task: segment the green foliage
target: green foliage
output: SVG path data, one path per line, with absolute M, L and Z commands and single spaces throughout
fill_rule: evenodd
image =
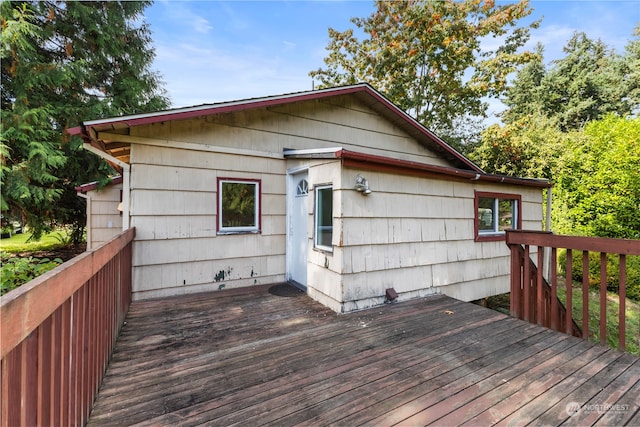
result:
M 36 239 L 59 224 L 72 224 L 75 228 L 73 240 L 81 239 L 84 226 L 84 201 L 76 196 L 74 186 L 91 181 L 106 182 L 114 170 L 102 160 L 81 149 L 82 141 L 78 138 L 69 138 L 65 131 L 87 117 L 95 118 L 152 111 L 168 107 L 158 76 L 149 69 L 154 56 L 149 29 L 141 14 L 150 2 L 5 1 L 0 4 L 0 18 L 3 30 L 0 36 L 2 126 L 0 141 L 2 192 L 1 209 L 30 227 Z
M 626 259 L 626 297 L 640 303 L 640 256 L 628 256 Z M 618 255 L 608 254 L 606 261 L 606 286 L 608 290 L 613 292 L 618 293 L 619 289 L 619 275 L 620 261 Z M 591 288 L 599 289 L 600 283 L 600 253 L 589 252 L 588 257 L 588 282 Z M 574 281 L 582 284 L 583 276 L 582 253 L 573 252 L 572 270 L 571 274 Z M 563 249 L 558 252 L 558 260 L 559 270 L 562 275 L 566 274 L 566 267 L 567 251 Z
M 51 260 L 47 258 L 38 259 L 33 257 L 21 258 L 16 257 L 3 260 L 1 271 L 0 292 L 0 296 L 20 286 L 54 268 L 62 263 L 62 260 L 58 258 Z
M 591 236 L 636 239 L 640 238 L 640 220 L 638 214 L 640 203 L 640 132 L 640 118 L 626 119 L 609 115 L 602 120 L 591 122 L 585 128 L 583 133 L 574 135 L 565 148 L 562 157 L 563 167 L 557 174 L 553 210 L 554 230 L 560 234 L 573 234 Z M 640 302 L 640 257 L 627 257 L 627 297 Z M 610 254 L 607 260 L 607 288 L 617 292 L 619 284 L 619 258 Z M 589 253 L 589 283 L 596 286 L 600 280 L 600 254 Z M 574 260 L 572 276 L 576 280 L 582 281 L 582 262 Z M 567 255 L 561 254 L 561 266 Z
M 536 47 L 536 54 L 529 63 L 523 66 L 517 73 L 513 83 L 506 88 L 504 103 L 509 107 L 502 114 L 502 120 L 507 124 L 532 115 L 543 116 L 542 107 L 544 96 L 544 89 L 542 85 L 542 81 L 546 73 L 546 69 L 543 60 L 543 46 L 539 43 Z
M 639 112 L 640 106 L 640 23 L 638 23 L 634 30 L 635 39 L 631 40 L 627 45 L 625 49 L 624 62 L 624 83 L 626 88 L 625 97 L 628 98 L 637 116 Z
M 637 111 L 640 105 L 640 41 L 636 39 L 630 42 L 624 55 L 619 55 L 599 40 L 590 40 L 585 33 L 575 33 L 564 48 L 565 56 L 553 62 L 548 70 L 542 62 L 543 47 L 538 46 L 538 57 L 521 69 L 506 92 L 505 104 L 509 107 L 503 114 L 503 118 L 506 123 L 511 123 L 523 117 L 536 113 L 557 120 L 562 131 L 580 130 L 588 121 L 599 120 L 612 112 L 622 117 Z M 635 30 L 636 37 L 640 35 L 640 25 Z
M 309 75 L 321 81 L 321 86 L 334 86 L 365 81 L 382 91 L 393 102 L 433 130 L 445 134 L 453 133 L 453 120 L 469 116 L 485 117 L 487 106 L 483 97 L 500 95 L 506 86 L 507 76 L 534 56 L 529 52 L 518 53 L 519 49 L 528 41 L 530 29 L 537 27 L 537 22 L 527 27 L 516 27 L 517 21 L 532 13 L 527 0 L 512 4 L 497 5 L 493 2 L 459 1 L 376 1 L 376 12 L 367 18 L 353 18 L 351 22 L 367 36 L 362 41 L 355 38 L 353 28 L 342 32 L 329 28 L 330 43 L 327 47 L 329 54 L 325 59 L 326 68 L 313 71 Z M 495 50 L 483 50 L 481 39 L 498 36 L 505 41 Z
M 482 137 L 483 127 L 482 119 L 478 117 L 467 116 L 453 118 L 451 128 L 444 128 L 438 129 L 438 136 L 444 140 L 448 144 L 462 154 L 469 157 L 472 152 L 480 145 Z
M 560 157 L 562 153 L 562 147 L 567 144 L 568 135 L 560 131 L 557 121 L 537 113 L 528 116 L 524 116 L 504 126 L 492 125 L 483 132 L 480 144 L 469 154 L 469 158 L 474 161 L 486 172 L 516 176 L 552 179 L 558 172 L 560 165 Z
M 531 62 L 520 70 L 507 91 L 505 102 L 509 107 L 503 116 L 506 124 L 492 126 L 483 132 L 481 142 L 468 156 L 486 172 L 544 178 L 554 181 L 552 213 L 554 230 L 559 233 L 618 238 L 640 239 L 640 166 L 640 122 L 636 115 L 640 112 L 640 80 L 628 76 L 640 76 L 640 24 L 635 30 L 636 38 L 629 43 L 623 56 L 618 55 L 600 41 L 592 41 L 584 33 L 575 33 L 565 48 L 565 57 L 554 62 L 547 71 L 542 61 L 542 47 L 538 47 L 538 59 Z
M 637 332 L 640 328 L 640 304 L 627 300 L 625 301 L 626 311 L 626 351 L 632 354 L 639 355 L 640 351 Z M 619 300 L 618 296 L 612 293 L 607 293 L 606 302 L 606 333 L 605 342 L 612 348 L 618 348 L 619 336 Z M 600 295 L 598 291 L 589 291 L 588 302 L 588 315 L 589 335 L 588 339 L 593 342 L 600 342 Z M 583 306 L 583 292 L 580 283 L 574 283 L 572 290 L 572 316 L 578 325 L 582 326 Z M 566 305 L 566 286 L 559 286 L 558 291 L 558 297 L 562 303 Z
M 59 231 L 51 234 L 51 235 L 60 245 L 64 246 L 68 246 L 75 242 L 73 242 L 73 234 L 71 233 L 64 233 Z
M 50 126 L 39 125 L 49 120 L 53 110 L 48 106 L 29 103 L 30 92 L 58 77 L 64 67 L 55 70 L 45 67 L 40 53 L 35 45 L 42 41 L 33 11 L 25 4 L 12 8 L 10 3 L 5 2 L 0 5 L 3 31 L 0 36 L 0 59 L 2 63 L 2 101 L 0 145 L 2 154 L 2 164 L 0 175 L 2 182 L 0 208 L 3 212 L 15 206 L 23 211 L 25 219 L 31 221 L 33 212 L 45 210 L 54 203 L 61 191 L 53 186 L 57 179 L 52 173 L 53 169 L 64 165 L 65 160 L 56 142 L 56 131 Z M 43 224 L 34 222 L 34 230 L 39 234 L 45 228 Z M 34 68 L 40 72 L 34 75 Z
M 571 140 L 564 153 L 564 168 L 558 176 L 555 192 L 558 202 L 555 207 L 555 216 L 561 216 L 564 221 L 556 229 L 560 233 L 605 237 L 640 239 L 640 216 L 637 211 L 640 204 L 640 137 L 640 118 L 630 119 L 621 118 L 610 115 L 602 120 L 589 123 L 581 136 Z
M 627 114 L 632 110 L 624 95 L 625 88 L 623 84 L 624 71 L 620 64 L 621 58 L 609 49 L 600 40 L 596 41 L 591 40 L 583 33 L 576 33 L 564 49 L 566 56 L 559 60 L 555 61 L 554 66 L 543 79 L 542 90 L 545 95 L 544 111 L 550 116 L 556 115 L 559 119 L 563 129 L 579 129 L 591 120 L 598 120 L 608 113 Z

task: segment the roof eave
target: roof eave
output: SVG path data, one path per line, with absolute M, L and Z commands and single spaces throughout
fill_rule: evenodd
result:
M 85 127 L 96 127 L 102 125 L 114 125 L 123 124 L 129 127 L 156 123 L 171 120 L 180 120 L 213 114 L 217 114 L 278 105 L 288 102 L 296 102 L 323 98 L 329 94 L 333 96 L 368 90 L 375 92 L 368 84 L 363 83 L 354 85 L 338 87 L 259 98 L 255 98 L 214 104 L 209 104 L 141 114 L 94 120 L 84 122 Z
M 518 185 L 543 189 L 553 187 L 549 180 L 541 179 L 522 178 L 500 175 L 496 175 L 443 166 L 433 165 L 417 162 L 367 154 L 345 150 L 342 150 L 336 153 L 336 157 L 341 159 L 346 166 L 359 167 L 369 167 L 373 169 L 384 171 L 396 171 L 396 173 L 401 173 L 413 175 L 424 175 L 448 177 L 459 180 L 466 181 L 476 181 L 492 183 Z
M 85 194 L 90 191 L 97 189 L 99 185 L 98 181 L 94 181 L 89 183 L 79 185 L 75 187 L 76 192 L 79 193 Z M 124 178 L 120 175 L 110 178 L 110 182 L 105 185 L 108 186 L 122 183 Z

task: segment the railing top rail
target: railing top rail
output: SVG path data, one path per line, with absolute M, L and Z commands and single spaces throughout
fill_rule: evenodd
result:
M 3 357 L 30 334 L 78 289 L 94 275 L 105 265 L 123 248 L 132 241 L 135 235 L 135 228 L 130 228 L 94 250 L 88 251 L 68 261 L 12 291 L 0 297 L 0 356 Z
M 612 253 L 614 254 L 635 255 L 640 255 L 640 240 L 576 236 L 556 235 L 549 232 L 545 232 L 528 230 L 506 230 L 506 241 L 507 245 L 516 244 L 535 246 L 563 248 L 575 250 Z

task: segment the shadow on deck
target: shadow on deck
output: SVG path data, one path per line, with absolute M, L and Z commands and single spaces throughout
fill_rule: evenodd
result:
M 521 321 L 481 307 L 442 296 L 435 296 L 338 316 L 288 285 L 260 286 L 242 291 L 227 291 L 132 303 L 89 420 L 89 425 L 233 425 L 329 425 L 427 425 L 482 425 L 499 424 L 640 425 L 640 358 Z

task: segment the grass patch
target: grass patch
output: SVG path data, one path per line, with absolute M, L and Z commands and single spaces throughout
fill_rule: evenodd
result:
M 42 237 L 39 241 L 28 241 L 31 236 L 31 233 L 25 233 L 12 235 L 11 238 L 6 238 L 0 239 L 0 252 L 8 254 L 13 254 L 35 252 L 46 251 L 68 246 L 69 242 L 69 235 L 65 229 L 60 229 L 44 235 Z
M 640 304 L 627 298 L 625 303 L 626 321 L 626 351 L 636 355 L 640 355 L 640 344 L 639 340 L 640 322 Z M 606 303 L 606 311 L 607 315 L 606 324 L 606 341 L 611 348 L 618 348 L 619 334 L 619 296 L 611 292 L 607 292 Z M 589 317 L 588 321 L 589 329 L 589 340 L 595 342 L 600 342 L 600 294 L 598 290 L 590 290 L 588 299 L 589 305 L 588 311 Z M 583 293 L 581 283 L 573 283 L 572 290 L 572 316 L 576 323 L 582 328 L 583 322 L 582 316 L 583 302 Z M 564 282 L 559 280 L 558 293 L 558 298 L 566 305 L 566 287 Z
M 27 233 L 13 235 L 11 238 L 0 239 L 0 296 L 26 283 L 36 277 L 54 268 L 58 265 L 85 251 L 85 244 L 73 245 L 70 241 L 70 235 L 65 228 L 60 228 L 43 236 L 39 241 L 29 241 L 31 235 Z
M 640 304 L 627 298 L 625 303 L 626 319 L 626 351 L 635 355 L 640 355 Z M 607 316 L 607 333 L 606 342 L 611 347 L 617 349 L 619 336 L 619 295 L 608 291 L 606 304 Z M 589 341 L 600 343 L 600 328 L 599 324 L 600 312 L 599 290 L 591 290 L 589 294 Z M 572 316 L 575 322 L 582 328 L 582 298 L 583 294 L 580 282 L 574 282 L 572 289 Z M 509 314 L 510 293 L 487 297 L 483 305 L 494 310 Z M 563 278 L 558 278 L 558 298 L 566 307 L 566 286 Z

